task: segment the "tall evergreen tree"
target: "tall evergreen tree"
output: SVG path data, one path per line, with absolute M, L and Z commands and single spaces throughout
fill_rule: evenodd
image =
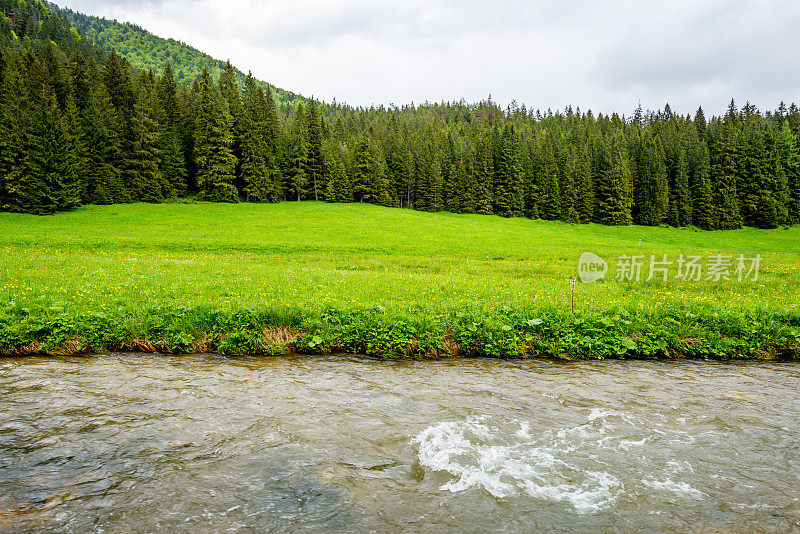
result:
M 242 99 L 242 113 L 241 117 L 242 127 L 241 152 L 241 174 L 248 200 L 270 200 L 274 194 L 274 185 L 268 167 L 267 131 L 266 112 L 263 99 L 263 92 L 260 96 L 254 78 L 249 74 L 245 81 Z
M 630 172 L 627 151 L 623 137 L 620 132 L 615 132 L 606 140 L 602 140 L 598 143 L 596 192 L 597 196 L 597 207 L 596 214 L 600 223 L 614 225 L 627 225 L 632 223 L 631 209 L 632 203 L 630 188 Z
M 343 162 L 338 160 L 333 160 L 331 164 L 331 176 L 327 186 L 326 199 L 331 202 L 350 202 L 353 200 L 352 187 Z
M 800 223 L 800 150 L 798 147 L 797 140 L 789 125 L 787 120 L 784 120 L 776 143 L 779 165 L 786 182 L 787 196 L 787 223 L 792 224 Z
M 319 200 L 324 199 L 326 187 L 326 165 L 323 153 L 323 144 L 322 127 L 316 101 L 311 100 L 306 107 L 306 127 L 304 131 L 306 135 L 306 141 L 308 153 L 307 166 L 306 170 L 309 182 L 310 196 L 315 200 Z
M 180 129 L 181 125 L 180 106 L 178 99 L 178 88 L 175 81 L 171 63 L 167 62 L 164 72 L 159 81 L 157 89 L 159 130 L 158 135 L 159 144 L 158 149 L 158 167 L 165 183 L 169 185 L 170 193 L 166 197 L 185 194 L 187 187 L 187 174 L 184 150 L 182 145 Z
M 233 139 L 232 130 L 233 120 L 227 108 L 227 103 L 223 101 L 212 83 L 208 71 L 204 69 L 200 83 L 200 98 L 198 103 L 194 151 L 197 163 L 197 182 L 201 198 L 221 202 L 238 202 L 238 193 L 234 184 L 235 176 L 236 160 L 231 150 Z

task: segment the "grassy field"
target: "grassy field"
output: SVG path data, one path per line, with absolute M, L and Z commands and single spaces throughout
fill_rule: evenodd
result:
M 457 354 L 576 357 L 739 356 L 797 356 L 800 337 L 800 228 L 706 232 L 682 229 L 580 225 L 474 215 L 434 214 L 366 205 L 304 202 L 275 204 L 188 204 L 91 206 L 49 217 L 0 213 L 0 351 L 7 353 L 45 352 L 64 353 L 116 349 L 177 351 L 206 350 L 241 353 L 356 351 L 387 356 Z M 761 257 L 759 280 L 739 282 L 732 266 L 729 280 L 691 282 L 673 279 L 678 267 L 672 264 L 669 281 L 646 281 L 650 255 L 676 262 L 680 254 L 701 256 L 704 262 L 714 255 Z M 606 258 L 612 270 L 605 282 L 571 285 L 580 254 L 588 250 Z M 613 280 L 618 255 L 645 256 L 641 281 Z

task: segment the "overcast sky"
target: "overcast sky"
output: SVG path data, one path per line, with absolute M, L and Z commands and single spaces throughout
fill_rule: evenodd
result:
M 317 99 L 362 105 L 467 99 L 473 103 L 490 95 L 504 106 L 513 99 L 534 108 L 562 109 L 569 104 L 596 111 L 630 114 L 640 100 L 645 109 L 658 109 L 668 102 L 677 112 L 693 113 L 700 104 L 710 113 L 721 113 L 732 96 L 742 105 L 747 99 L 762 109 L 774 109 L 780 101 L 800 101 L 800 2 L 793 0 L 573 0 L 519 0 L 495 2 L 466 0 L 341 0 L 58 0 L 58 4 L 89 14 L 133 22 L 162 37 L 173 37 L 279 86 Z

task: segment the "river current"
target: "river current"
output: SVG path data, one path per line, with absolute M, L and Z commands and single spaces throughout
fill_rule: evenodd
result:
M 468 360 L 425 362 L 383 362 L 354 357 L 225 358 L 211 355 L 163 356 L 113 354 L 82 358 L 0 359 L 0 532 L 635 532 L 800 532 L 800 365 L 778 363 L 612 362 L 559 364 L 539 361 Z

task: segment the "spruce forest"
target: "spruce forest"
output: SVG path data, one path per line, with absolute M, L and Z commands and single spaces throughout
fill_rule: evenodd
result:
M 763 113 L 748 103 L 738 107 L 732 99 L 724 116 L 706 116 L 701 108 L 693 116 L 677 114 L 668 107 L 654 113 L 637 108 L 632 115 L 603 115 L 577 109 L 544 112 L 511 103 L 504 109 L 488 99 L 475 105 L 461 102 L 365 108 L 301 99 L 276 101 L 270 86 L 237 72 L 228 62 L 216 78 L 205 68 L 197 78 L 179 80 L 168 62 L 160 74 L 131 66 L 124 58 L 91 42 L 69 23 L 66 14 L 35 0 L 0 0 L 0 204 L 3 211 L 48 214 L 86 204 L 175 201 L 186 198 L 217 202 L 268 202 L 314 200 L 369 203 L 428 211 L 489 214 L 583 223 L 694 226 L 704 229 L 769 228 L 800 223 L 800 109 L 794 104 Z

